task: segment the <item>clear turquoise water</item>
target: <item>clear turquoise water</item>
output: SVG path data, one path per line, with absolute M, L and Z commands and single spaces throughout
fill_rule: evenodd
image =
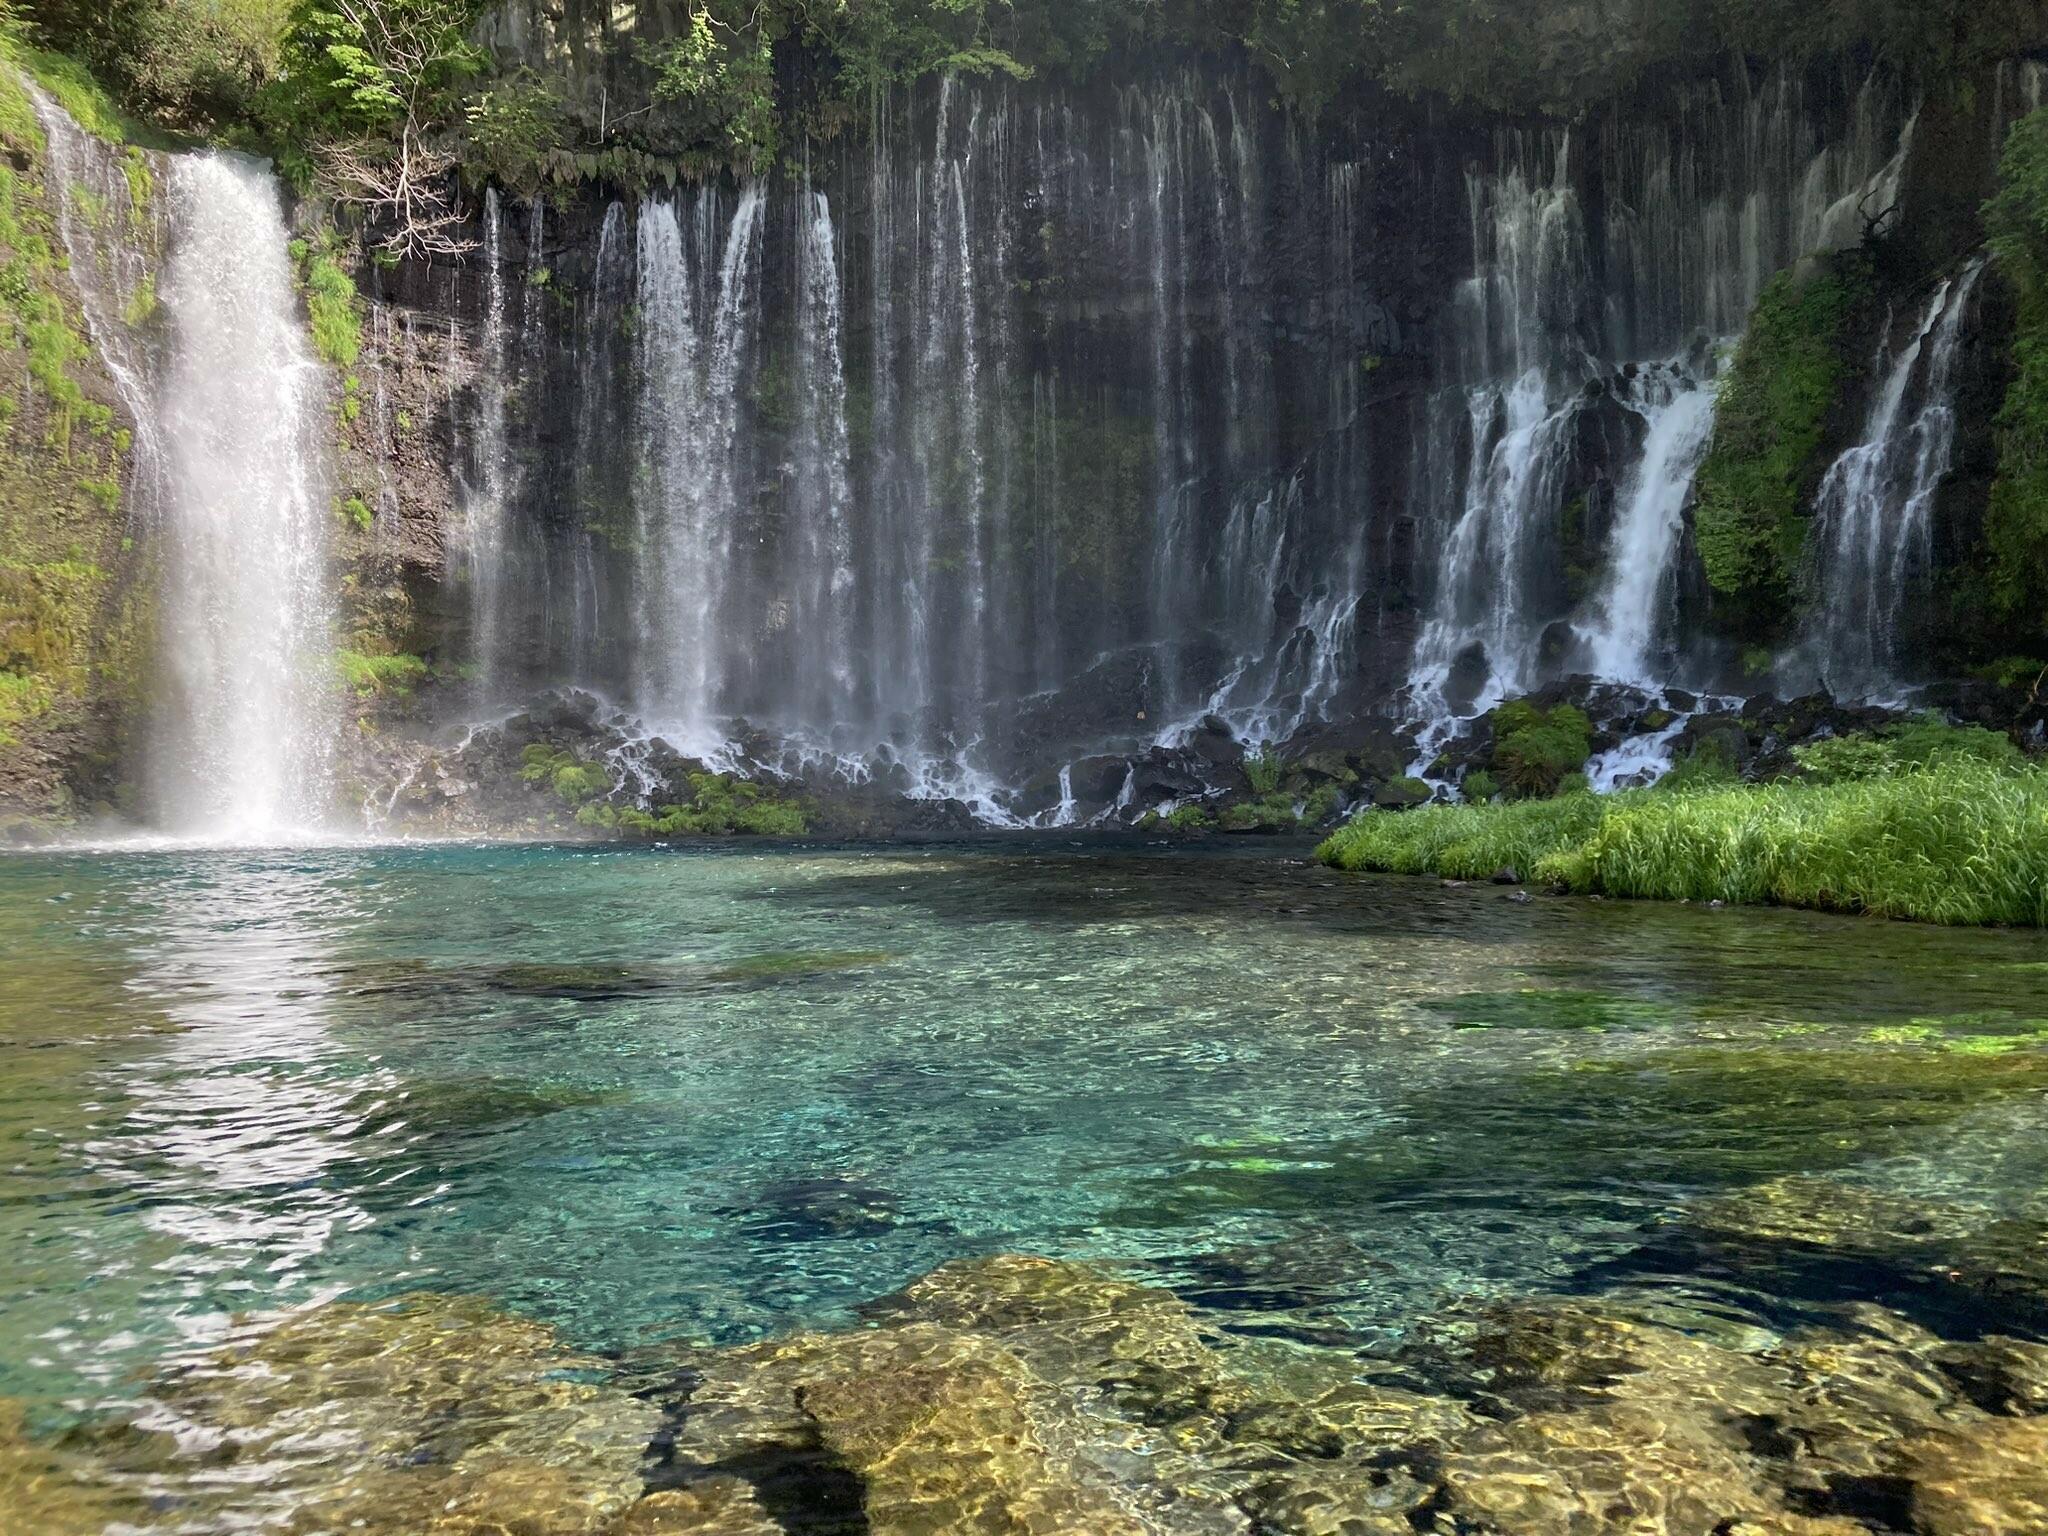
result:
M 0 863 L 0 1394 L 50 1406 L 121 1396 L 155 1361 L 218 1337 L 231 1315 L 329 1297 L 427 1290 L 483 1294 L 601 1350 L 667 1339 L 726 1341 L 850 1317 L 854 1307 L 955 1256 L 1014 1250 L 1130 1261 L 1247 1331 L 1366 1342 L 1395 1338 L 1427 1310 L 1468 1294 L 1558 1289 L 1631 1251 L 1699 1194 L 1804 1170 L 2016 1210 L 2035 1210 L 2048 1168 L 2032 1015 L 2048 1014 L 2048 947 L 2038 935 L 1951 932 L 1778 913 L 1504 899 L 1500 891 L 1334 876 L 1273 845 L 1171 850 L 1058 843 L 899 850 L 457 848 L 11 856 Z M 1770 1277 L 1734 1277 L 1730 1304 L 1768 1306 Z

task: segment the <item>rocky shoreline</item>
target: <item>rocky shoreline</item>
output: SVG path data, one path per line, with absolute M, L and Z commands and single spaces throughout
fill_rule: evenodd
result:
M 89 1421 L 51 1439 L 0 1413 L 0 1463 L 27 1473 L 29 1527 L 52 1536 L 110 1528 L 213 1529 L 209 1521 L 264 1513 L 281 1528 L 440 1536 L 806 1536 L 1085 1532 L 1095 1536 L 1574 1536 L 2027 1536 L 2048 1518 L 2048 1226 L 2008 1213 L 1902 1198 L 1837 1179 L 1799 1176 L 1703 1200 L 1560 1294 L 1456 1304 L 1388 1344 L 1245 1326 L 1252 1315 L 1196 1305 L 1129 1269 L 1012 1254 L 954 1261 L 866 1308 L 859 1326 L 720 1348 L 655 1345 L 606 1358 L 572 1349 L 549 1328 L 463 1296 L 334 1303 L 242 1326 L 236 1343 L 175 1365 L 150 1385 L 140 1418 Z M 1256 1275 L 1257 1252 L 1216 1258 Z

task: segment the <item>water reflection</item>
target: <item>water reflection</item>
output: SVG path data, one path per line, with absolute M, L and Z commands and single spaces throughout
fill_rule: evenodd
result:
M 374 1219 L 357 1194 L 388 1144 L 363 1111 L 398 1081 L 388 1068 L 363 1062 L 334 1038 L 333 959 L 364 906 L 366 886 L 354 861 L 329 855 L 312 865 L 288 855 L 196 857 L 165 869 L 138 907 L 129 990 L 159 1009 L 172 1027 L 158 1050 L 113 1068 L 111 1076 L 127 1107 L 110 1131 L 85 1149 L 99 1174 L 128 1191 L 145 1227 L 176 1247 L 155 1265 L 155 1302 L 187 1339 L 216 1336 L 228 1313 L 295 1297 L 338 1230 L 364 1227 Z

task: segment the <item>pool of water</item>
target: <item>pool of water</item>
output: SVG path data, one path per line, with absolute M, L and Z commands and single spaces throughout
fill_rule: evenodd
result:
M 1714 1307 L 1768 1324 L 1799 1300 L 1772 1271 L 1693 1276 L 1657 1257 L 1657 1236 L 1695 1204 L 1795 1174 L 2027 1220 L 2044 1214 L 2048 947 L 2038 935 L 1940 930 L 1781 913 L 1541 899 L 1320 871 L 1298 846 L 1155 847 L 1048 843 L 874 849 L 474 847 L 19 855 L 0 862 L 0 1395 L 45 1426 L 147 1397 L 151 1375 L 287 1308 L 419 1293 L 477 1298 L 601 1359 L 847 1325 L 860 1306 L 949 1261 L 1011 1252 L 1116 1263 L 1244 1336 L 1365 1352 L 1398 1351 L 1424 1318 L 1473 1298 L 1571 1293 L 1616 1273 L 1711 1292 Z

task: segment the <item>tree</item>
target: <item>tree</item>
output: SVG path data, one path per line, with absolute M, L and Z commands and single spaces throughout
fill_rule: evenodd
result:
M 303 12 L 295 33 L 295 51 L 301 63 L 301 108 L 312 118 L 311 159 L 320 183 L 337 204 L 362 211 L 375 244 L 394 257 L 462 256 L 476 245 L 460 231 L 465 217 L 455 201 L 456 156 L 443 137 L 455 113 L 460 82 L 477 72 L 482 62 L 465 35 L 473 12 L 468 0 L 317 0 Z

